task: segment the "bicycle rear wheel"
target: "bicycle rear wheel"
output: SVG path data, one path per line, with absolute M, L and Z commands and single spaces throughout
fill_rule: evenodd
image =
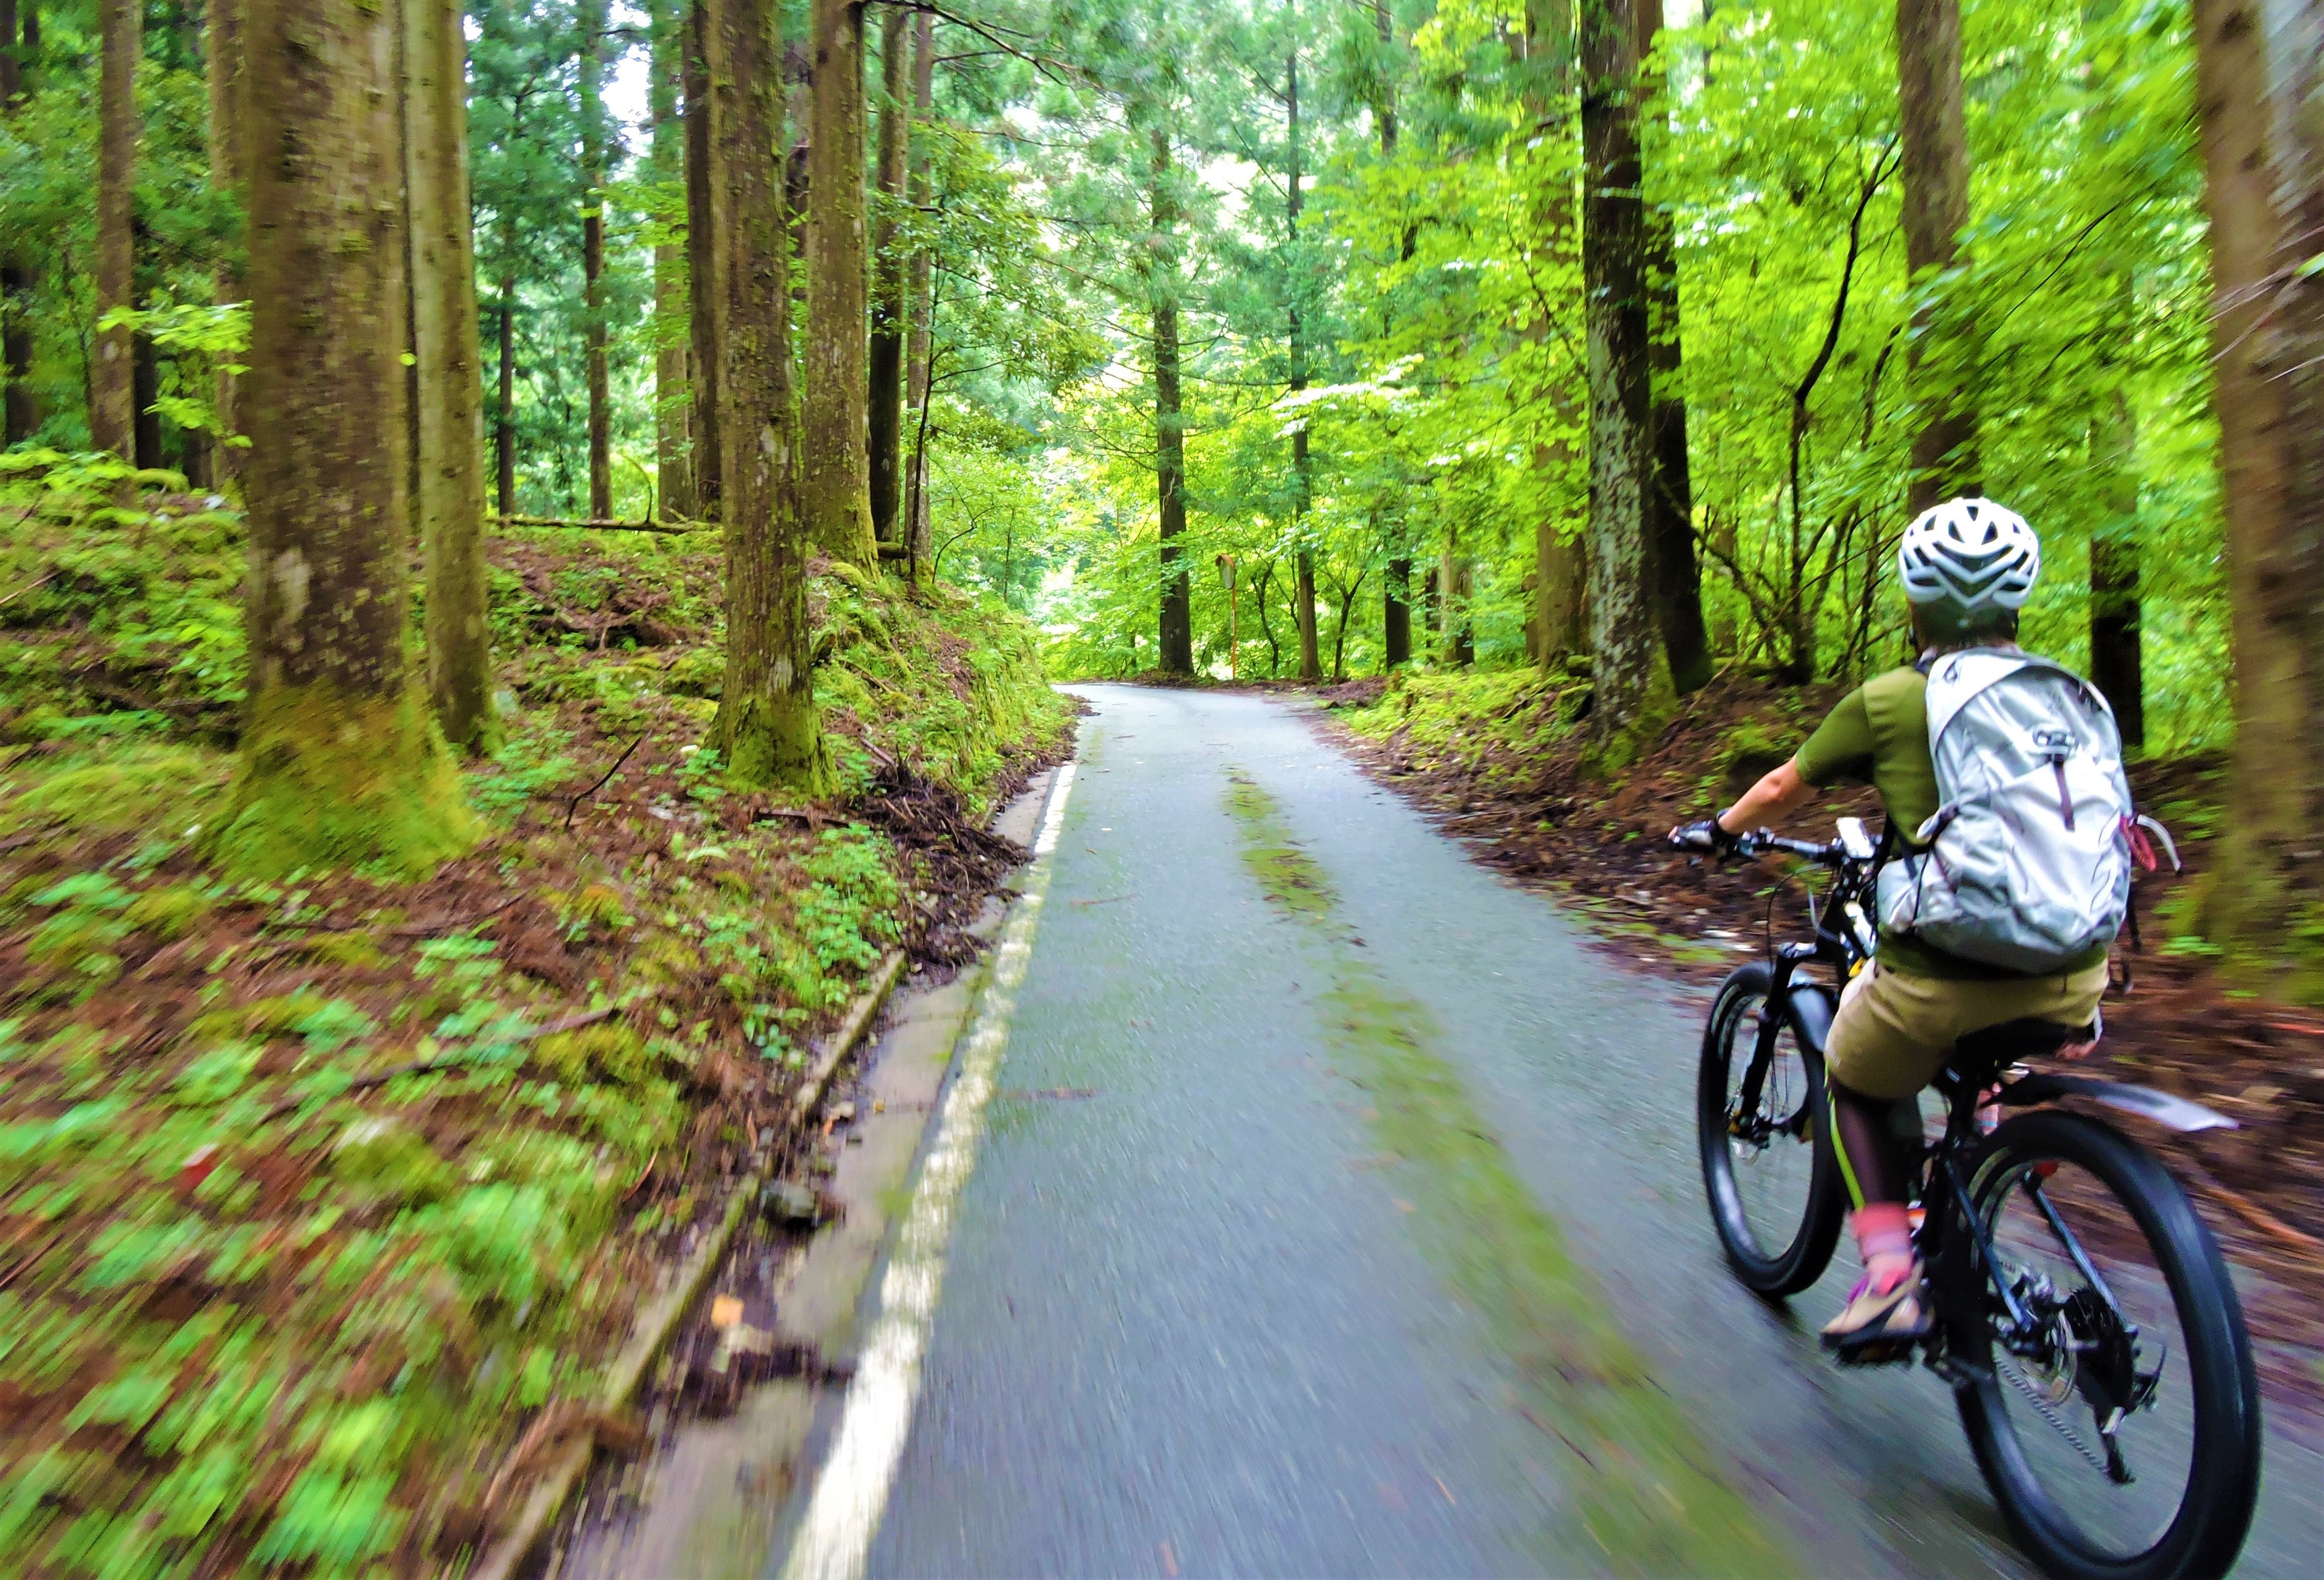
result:
M 1732 972 L 1720 988 L 1706 1029 L 1699 1069 L 1697 1106 L 1701 1159 L 1711 1215 L 1731 1267 L 1744 1285 L 1765 1297 L 1785 1297 L 1815 1283 L 1831 1260 L 1845 1208 L 1818 1118 L 1825 1100 L 1822 1045 L 1831 1010 L 1820 989 L 1796 990 L 1772 1021 L 1765 1015 L 1774 977 L 1768 966 L 1755 962 Z
M 1957 1388 L 1958 1405 L 1978 1461 L 2020 1546 L 2049 1574 L 2075 1580 L 2140 1580 L 2224 1575 L 2243 1547 L 2258 1492 L 2261 1432 L 2256 1376 L 2237 1299 L 2218 1250 L 2179 1186 L 2152 1156 L 2110 1127 L 2076 1114 L 2036 1110 L 2005 1123 L 1974 1158 L 1969 1194 L 1992 1241 L 1994 1261 L 1968 1306 L 1986 1312 L 1978 1332 L 1947 1334 L 1952 1353 L 1974 1378 Z M 2008 1311 L 2002 1287 L 2014 1290 L 2025 1320 Z

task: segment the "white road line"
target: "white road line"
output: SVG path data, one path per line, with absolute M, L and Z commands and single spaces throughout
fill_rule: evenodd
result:
M 1024 979 L 1075 769 L 1070 762 L 1058 769 L 1030 864 L 1001 934 L 954 1085 L 945 1100 L 937 1134 L 925 1161 L 881 1289 L 880 1312 L 860 1355 L 840 1428 L 782 1571 L 784 1580 L 859 1580 L 905 1447 L 961 1193 L 973 1168 L 986 1106 L 995 1090 L 1018 989 Z

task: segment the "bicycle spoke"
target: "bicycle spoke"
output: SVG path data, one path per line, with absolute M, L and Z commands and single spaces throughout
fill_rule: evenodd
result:
M 2175 1518 L 2192 1468 L 2193 1427 L 2172 1292 L 2126 1207 L 2094 1176 L 2052 1160 L 2023 1160 L 2004 1178 L 1987 1182 L 1981 1198 L 1983 1225 L 1992 1246 L 1995 1360 L 2028 1472 L 2094 1551 L 2128 1557 L 2151 1546 Z

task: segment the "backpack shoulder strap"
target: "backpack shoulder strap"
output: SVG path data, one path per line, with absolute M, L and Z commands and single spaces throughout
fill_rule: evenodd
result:
M 1929 739 L 1932 749 L 1959 712 L 1984 690 L 2031 666 L 2054 667 L 2026 653 L 1973 649 L 1941 656 L 1930 670 L 1927 694 Z

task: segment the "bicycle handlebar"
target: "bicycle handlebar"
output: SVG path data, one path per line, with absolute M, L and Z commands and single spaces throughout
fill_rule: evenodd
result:
M 1777 850 L 1828 867 L 1840 867 L 1849 860 L 1842 842 L 1819 843 L 1786 838 L 1764 828 L 1736 836 L 1730 852 L 1740 858 L 1750 859 Z M 1711 854 L 1720 854 L 1709 838 L 1674 829 L 1668 842 L 1673 848 Z

